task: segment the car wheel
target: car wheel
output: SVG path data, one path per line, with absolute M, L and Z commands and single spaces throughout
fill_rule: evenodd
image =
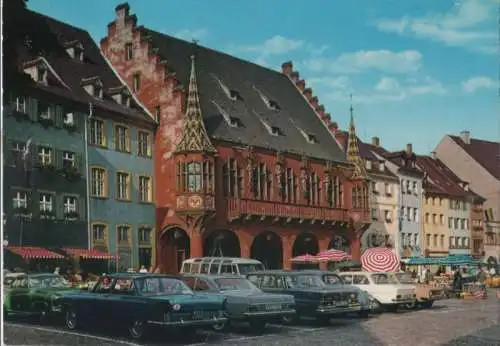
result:
M 225 330 L 227 326 L 227 323 L 223 322 L 215 324 L 212 327 L 213 330 L 216 331 L 220 332 L 221 331 Z
M 142 339 L 146 328 L 146 323 L 142 320 L 134 320 L 128 330 L 131 337 L 132 338 L 136 340 Z
M 405 307 L 408 309 L 412 309 L 417 308 L 419 304 L 417 300 L 416 300 L 411 303 L 405 304 Z
M 296 314 L 292 314 L 294 315 L 286 315 L 282 317 L 282 322 L 285 324 L 290 324 L 295 323 L 299 320 L 299 316 Z
M 393 312 L 393 313 L 397 312 L 397 311 L 399 307 L 397 304 L 392 304 L 388 305 L 385 305 L 385 310 L 389 312 Z
M 78 318 L 77 313 L 75 309 L 71 308 L 67 310 L 65 316 L 65 323 L 67 328 L 71 330 L 73 330 L 77 329 L 78 323 L 77 324 Z
M 327 315 L 320 315 L 316 317 L 316 321 L 322 325 L 328 325 L 330 324 L 331 316 Z
M 428 301 L 427 301 L 422 304 L 423 308 L 431 308 L 433 305 L 434 301 L 430 300 Z
M 41 311 L 40 314 L 40 323 L 42 324 L 46 324 L 50 322 L 50 308 L 49 310 L 48 306 L 43 306 Z
M 263 321 L 251 321 L 250 324 L 251 327 L 256 330 L 261 330 L 266 328 L 267 323 Z
M 358 312 L 358 316 L 361 318 L 368 318 L 369 316 L 369 311 L 367 310 L 363 310 Z

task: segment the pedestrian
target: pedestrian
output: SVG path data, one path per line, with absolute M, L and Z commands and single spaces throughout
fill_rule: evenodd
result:
M 463 281 L 460 268 L 457 268 L 454 274 L 453 281 L 453 288 L 454 292 L 458 294 L 458 293 L 462 291 L 462 281 Z
M 148 271 L 145 266 L 146 265 L 142 265 L 139 271 L 141 273 L 147 273 Z
M 479 266 L 476 281 L 482 284 L 484 284 L 486 280 L 486 275 L 485 270 L 481 267 L 483 266 Z

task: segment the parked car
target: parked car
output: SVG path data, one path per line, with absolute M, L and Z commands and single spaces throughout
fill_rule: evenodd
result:
M 281 321 L 284 317 L 296 315 L 295 300 L 292 295 L 284 294 L 270 294 L 264 292 L 245 278 L 240 277 L 219 275 L 215 276 L 201 275 L 185 275 L 183 279 L 186 284 L 197 293 L 200 292 L 212 294 L 219 294 L 223 296 L 227 299 L 227 309 L 229 322 L 248 322 L 254 328 L 264 328 L 267 323 Z M 219 325 L 214 327 L 221 329 Z
M 395 311 L 402 306 L 413 303 L 416 298 L 416 291 L 415 287 L 400 284 L 392 273 L 381 273 L 357 271 L 359 272 L 347 272 L 339 273 L 339 275 L 346 284 L 351 284 L 367 292 L 372 298 L 377 309 L 383 309 L 389 311 Z
M 38 274 L 10 273 L 4 280 L 5 284 L 4 289 L 4 302 L 3 306 L 4 312 L 4 316 L 14 315 L 29 316 L 38 316 L 43 323 L 52 316 L 61 312 L 60 299 L 66 294 L 75 293 L 75 289 L 70 287 L 70 283 L 61 276 L 56 274 Z
M 272 293 L 289 294 L 295 297 L 297 314 L 291 318 L 284 318 L 287 323 L 301 316 L 315 317 L 319 321 L 323 323 L 328 323 L 332 317 L 352 312 L 361 312 L 361 306 L 358 297 L 357 290 L 343 285 L 336 287 L 332 285 L 326 285 L 319 276 L 314 273 L 310 273 L 301 271 L 265 271 L 252 273 L 246 276 L 254 284 L 265 292 Z
M 178 277 L 158 274 L 130 273 L 120 273 L 101 277 L 92 290 L 64 296 L 61 300 L 67 328 L 72 330 L 94 324 L 107 324 L 111 326 L 124 326 L 132 339 L 140 339 L 147 335 L 147 331 L 152 327 L 197 328 L 227 323 L 226 310 L 226 300 L 223 296 L 213 295 L 197 295 L 182 281 Z
M 180 272 L 182 274 L 199 274 L 222 275 L 230 275 L 228 274 L 244 276 L 248 273 L 263 270 L 265 269 L 263 264 L 259 261 L 254 259 L 246 258 L 222 257 L 197 257 L 184 260 Z
M 444 289 L 434 286 L 430 284 L 418 283 L 414 283 L 412 278 L 410 274 L 402 272 L 399 273 L 394 273 L 396 279 L 400 284 L 405 285 L 409 285 L 415 288 L 416 292 L 416 298 L 413 303 L 406 306 L 409 308 L 430 308 L 436 300 L 443 300 L 446 296 Z
M 358 297 L 358 301 L 361 309 L 358 314 L 362 317 L 367 317 L 371 312 L 375 310 L 376 306 L 372 302 L 368 293 L 362 290 L 355 286 L 345 284 L 341 277 L 334 273 L 330 271 L 322 270 L 305 270 L 301 272 L 311 273 L 320 277 L 324 284 L 329 287 L 336 288 L 347 288 L 351 289 L 355 291 Z

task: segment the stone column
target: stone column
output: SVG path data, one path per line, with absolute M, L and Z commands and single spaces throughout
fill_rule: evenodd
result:
M 292 234 L 288 233 L 285 233 L 281 235 L 282 240 L 283 252 L 283 269 L 288 270 L 292 269 L 291 268 L 291 264 L 290 259 L 292 258 L 293 244 L 296 237 Z
M 202 257 L 203 255 L 203 238 L 201 232 L 197 229 L 195 229 L 190 232 L 190 257 Z

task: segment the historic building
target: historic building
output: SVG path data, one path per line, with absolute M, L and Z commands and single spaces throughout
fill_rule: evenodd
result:
M 176 272 L 183 258 L 207 255 L 239 256 L 258 258 L 271 268 L 290 267 L 290 258 L 305 253 L 313 253 L 333 247 L 349 246 L 354 258 L 360 257 L 360 237 L 370 222 L 368 207 L 368 186 L 355 135 L 349 138 L 347 158 L 333 136 L 337 128 L 318 100 L 289 62 L 283 64 L 282 74 L 232 56 L 138 26 L 136 16 L 129 13 L 129 6 L 124 4 L 117 7 L 115 20 L 108 25 L 108 35 L 101 42 L 102 51 L 145 106 L 156 115 L 160 122 L 155 143 L 155 167 L 157 215 L 157 262 L 163 271 Z M 355 131 L 351 123 L 350 134 Z
M 386 164 L 390 171 L 398 177 L 400 186 L 399 190 L 398 203 L 399 208 L 397 217 L 399 218 L 398 229 L 399 238 L 397 242 L 397 248 L 399 253 L 402 258 L 406 258 L 422 254 L 421 231 L 422 224 L 421 211 L 422 188 L 423 174 L 416 166 L 416 155 L 413 151 L 411 144 L 407 144 L 405 150 L 393 152 L 389 152 L 379 146 L 372 146 L 372 151 L 380 160 L 386 159 Z
M 153 199 L 153 147 L 155 123 L 153 118 L 137 101 L 126 86 L 113 71 L 88 32 L 34 12 L 28 11 L 34 30 L 45 31 L 43 56 L 30 56 L 29 46 L 21 50 L 22 69 L 34 79 L 26 95 L 13 95 L 10 104 L 11 116 L 7 118 L 8 134 L 14 138 L 9 142 L 12 161 L 12 182 L 9 197 L 17 211 L 13 215 L 30 215 L 30 221 L 19 224 L 19 216 L 6 222 L 12 225 L 12 233 L 21 230 L 23 235 L 12 234 L 12 241 L 53 247 L 66 246 L 95 248 L 120 255 L 117 269 L 151 263 L 155 214 Z M 21 184 L 26 175 L 26 184 Z
M 498 156 L 500 143 L 488 141 L 472 138 L 469 131 L 462 131 L 459 136 L 451 135 L 445 135 L 435 149 L 437 157 L 459 177 L 459 179 L 470 184 L 470 188 L 485 199 L 484 206 L 484 223 L 485 231 L 484 244 L 485 258 L 492 262 L 498 263 L 500 254 L 500 166 L 498 163 Z M 475 216 L 481 208 L 480 204 L 473 207 L 476 211 Z M 476 229 L 480 228 L 479 218 L 475 223 Z
M 479 257 L 482 251 L 478 238 L 478 232 L 472 233 L 471 228 L 472 205 L 477 205 L 482 199 L 469 189 L 468 183 L 462 181 L 431 152 L 431 156 L 417 156 L 417 165 L 424 173 L 424 194 L 423 198 L 424 220 L 424 248 L 426 254 L 433 256 L 452 254 L 472 254 Z

